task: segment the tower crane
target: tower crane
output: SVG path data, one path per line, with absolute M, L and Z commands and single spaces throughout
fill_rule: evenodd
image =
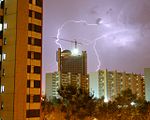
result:
M 51 37 L 54 39 L 58 39 L 62 41 L 71 42 L 69 43 L 74 43 L 75 47 L 76 50 L 77 48 L 78 43 L 80 45 L 82 45 L 82 43 L 78 42 L 75 40 L 63 39 L 63 38 Z

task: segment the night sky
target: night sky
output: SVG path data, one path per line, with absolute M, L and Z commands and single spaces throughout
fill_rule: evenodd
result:
M 74 46 L 74 44 L 67 42 L 59 40 L 56 45 L 56 39 L 51 37 L 57 37 L 66 39 L 71 40 L 76 40 L 84 44 L 78 45 L 79 51 L 86 50 L 88 55 L 88 71 L 93 72 L 100 68 L 100 69 L 104 69 L 124 71 L 130 72 L 143 73 L 143 69 L 146 67 L 150 67 L 150 4 L 150 0 L 44 0 L 44 15 L 43 28 L 44 32 L 43 37 L 43 86 L 45 86 L 44 82 L 45 80 L 45 73 L 50 72 L 57 71 L 56 56 L 56 51 L 61 43 L 62 49 L 72 49 Z

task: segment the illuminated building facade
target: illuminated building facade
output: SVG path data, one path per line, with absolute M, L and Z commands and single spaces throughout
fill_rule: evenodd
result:
M 150 68 L 146 68 L 144 69 L 144 73 L 145 87 L 145 93 L 146 101 L 150 101 Z
M 49 100 L 53 99 L 54 97 L 56 98 L 60 97 L 59 96 L 58 92 L 57 92 L 60 87 L 60 83 L 61 84 L 64 86 L 66 86 L 70 84 L 77 87 L 78 88 L 82 86 L 82 84 L 87 84 L 85 83 L 80 82 L 83 81 L 81 80 L 86 78 L 82 78 L 81 74 L 77 74 L 65 73 L 67 74 L 63 73 L 62 73 L 60 77 L 60 73 L 59 72 L 55 72 L 53 73 L 47 73 L 46 76 L 46 98 Z M 88 74 L 86 77 L 87 82 L 89 78 L 88 79 Z M 60 79 L 61 78 L 61 81 Z
M 82 51 L 82 54 L 80 55 L 72 55 L 71 51 L 67 50 L 65 50 L 61 52 L 61 51 L 60 47 L 57 52 L 57 56 L 58 68 L 58 72 L 60 73 L 60 77 L 61 81 L 60 82 L 64 81 L 63 80 L 63 75 L 66 74 L 70 73 L 72 75 L 79 75 L 80 73 L 81 79 L 81 88 L 87 90 L 89 90 L 88 86 L 89 86 L 88 84 L 89 80 L 88 82 L 87 67 L 87 56 L 86 51 Z
M 1 87 L 0 96 L 0 120 L 40 120 L 41 96 L 41 80 L 42 58 L 42 12 L 43 0 L 0 0 L 0 20 L 1 18 L 0 25 L 0 52 L 1 56 L 0 67 L 1 71 L 0 82 L 0 89 Z
M 55 73 L 46 73 L 46 83 L 45 94 L 47 99 L 50 100 L 54 98 L 54 97 L 57 98 L 59 97 L 57 90 L 59 89 L 60 85 L 60 76 L 58 72 L 53 72 Z
M 97 71 L 99 72 L 91 73 L 89 75 L 89 86 L 90 92 L 94 92 L 95 97 L 100 98 L 103 96 L 104 96 L 106 101 L 110 100 L 114 100 L 113 99 L 118 96 L 117 95 L 121 93 L 121 91 L 128 89 L 131 89 L 133 94 L 136 94 L 137 96 L 137 97 L 145 99 L 145 85 L 144 80 L 142 75 L 138 74 L 129 73 L 123 72 L 114 71 L 102 70 Z

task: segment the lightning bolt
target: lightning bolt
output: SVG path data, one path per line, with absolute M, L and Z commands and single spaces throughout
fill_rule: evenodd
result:
M 57 38 L 55 42 L 62 50 L 62 47 L 60 43 L 59 42 L 61 33 L 63 29 L 67 24 L 72 23 L 82 23 L 88 26 L 98 26 L 98 24 L 89 24 L 87 21 L 83 20 L 69 20 L 65 22 L 59 27 L 61 28 L 58 28 L 57 33 L 56 39 Z
M 97 70 L 99 70 L 101 66 L 101 62 L 100 57 L 96 48 L 96 45 L 97 41 L 109 36 L 113 34 L 115 34 L 127 31 L 129 29 L 120 29 L 122 30 L 118 30 L 111 32 L 101 35 L 93 40 L 92 42 L 88 44 L 88 45 L 92 43 L 94 43 L 93 46 L 94 51 L 97 59 L 98 65 L 97 66 Z M 58 28 L 57 33 L 56 39 L 57 38 L 55 42 L 62 50 L 62 47 L 60 43 L 59 44 L 60 36 L 65 26 L 70 23 L 80 23 L 84 24 L 88 26 L 97 26 L 101 25 L 99 23 L 97 24 L 91 24 L 89 23 L 85 20 L 69 20 L 65 22 Z M 102 23 L 104 25 L 105 25 L 106 27 L 111 27 L 107 25 L 109 24 L 106 24 L 106 25 Z
M 98 71 L 100 69 L 101 65 L 100 57 L 97 51 L 96 46 L 97 41 L 109 36 L 114 34 L 121 33 L 129 30 L 127 29 L 121 29 L 123 30 L 119 30 L 107 33 L 100 36 L 94 39 L 94 43 L 93 48 L 97 59 L 98 63 L 96 71 Z

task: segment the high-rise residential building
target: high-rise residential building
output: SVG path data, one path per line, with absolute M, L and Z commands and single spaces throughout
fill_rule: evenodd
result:
M 58 98 L 59 97 L 58 90 L 60 86 L 60 76 L 58 72 L 53 72 L 55 73 L 46 73 L 46 82 L 45 93 L 46 97 L 48 100 L 52 100 L 54 98 Z
M 86 75 L 87 73 L 87 56 L 86 51 L 82 51 L 82 54 L 80 55 L 81 54 L 77 55 L 72 55 L 71 51 L 69 50 L 63 50 L 62 53 L 60 47 L 57 52 L 57 56 L 58 68 L 58 72 L 61 71 L 61 73 L 67 73 L 69 72 L 73 74 L 78 74 L 80 73 L 82 75 Z
M 95 97 L 99 98 L 104 97 L 105 99 L 105 101 L 112 100 L 116 97 L 117 97 L 117 95 L 121 93 L 121 91 L 128 89 L 131 89 L 133 94 L 136 94 L 137 96 L 137 97 L 145 99 L 145 85 L 144 80 L 142 75 L 138 74 L 122 72 L 114 71 L 102 70 L 100 70 L 94 73 L 90 73 L 89 76 L 89 86 L 90 92 L 94 93 Z
M 79 88 L 83 85 L 82 84 L 87 84 L 87 87 L 85 88 L 88 88 L 88 84 L 87 83 L 89 82 L 83 83 L 82 83 L 82 79 L 85 79 L 85 78 L 82 78 L 81 74 L 76 74 L 66 73 L 62 73 L 60 77 L 60 73 L 59 72 L 55 72 L 53 73 L 47 73 L 46 76 L 46 87 L 45 94 L 46 92 L 46 97 L 48 100 L 52 100 L 54 98 L 58 98 L 60 97 L 58 93 L 58 89 L 60 88 L 60 85 L 66 86 L 70 84 L 77 87 L 78 88 Z M 87 80 L 88 82 L 89 77 L 87 74 L 86 79 Z
M 0 80 L 0 89 L 1 87 L 0 96 L 0 119 L 3 120 L 40 120 L 41 96 L 41 80 L 42 58 L 42 12 L 43 0 L 0 0 L 0 52 L 1 56 L 0 67 L 1 71 Z
M 145 87 L 145 93 L 146 101 L 150 101 L 150 68 L 146 68 L 144 69 L 144 73 Z
M 60 74 L 60 79 L 63 79 L 61 78 L 63 74 L 66 74 L 71 73 L 71 75 L 76 75 L 80 74 L 81 78 L 82 78 L 81 81 L 81 88 L 87 90 L 88 90 L 88 79 L 87 75 L 88 77 L 87 72 L 87 55 L 86 51 L 82 51 L 82 54 L 74 55 L 71 54 L 73 53 L 69 50 L 65 50 L 61 51 L 60 47 L 57 52 L 57 57 L 58 67 L 58 71 Z

